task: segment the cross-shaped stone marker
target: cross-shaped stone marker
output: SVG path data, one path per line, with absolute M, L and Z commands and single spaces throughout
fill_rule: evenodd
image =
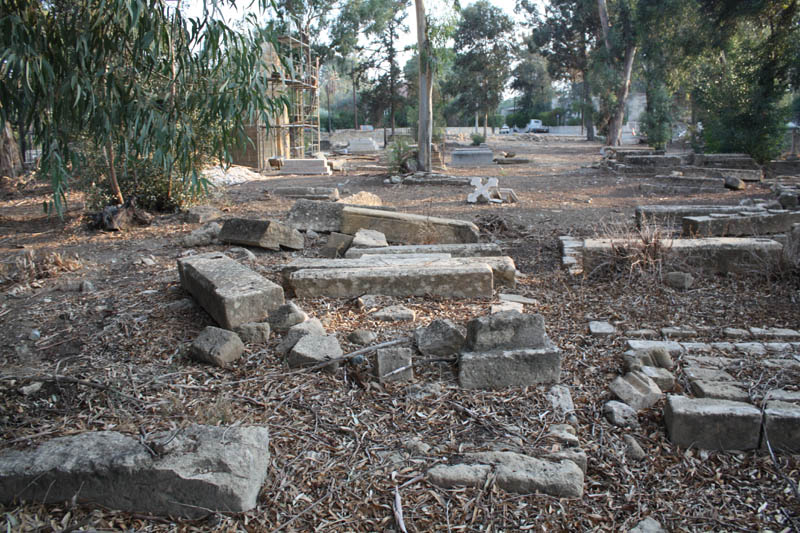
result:
M 493 197 L 492 190 L 498 188 L 498 180 L 495 178 L 489 178 L 485 185 L 482 178 L 478 177 L 474 177 L 470 182 L 471 186 L 475 187 L 475 191 L 469 194 L 467 199 L 468 203 L 489 203 Z

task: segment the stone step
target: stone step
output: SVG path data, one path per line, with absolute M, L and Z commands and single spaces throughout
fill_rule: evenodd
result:
M 298 270 L 311 269 L 367 269 L 389 267 L 400 267 L 411 269 L 426 267 L 448 267 L 455 266 L 488 265 L 492 270 L 495 286 L 514 287 L 516 282 L 516 269 L 512 257 L 476 257 L 452 258 L 447 254 L 406 254 L 388 255 L 374 254 L 355 259 L 318 259 L 308 258 L 296 259 L 283 267 L 282 271 L 285 287 L 292 287 L 291 275 Z
M 774 240 L 759 238 L 712 237 L 695 239 L 663 239 L 662 244 L 662 252 L 665 258 L 676 257 L 687 264 L 710 272 L 721 273 L 746 273 L 756 271 L 762 272 L 770 265 L 777 264 L 781 257 L 783 246 Z M 583 270 L 590 273 L 608 263 L 619 260 L 618 250 L 622 247 L 629 248 L 632 252 L 643 246 L 642 240 L 624 238 L 616 239 L 585 239 L 583 249 Z
M 284 303 L 284 295 L 281 287 L 220 252 L 200 254 L 177 260 L 181 285 L 206 311 L 224 329 L 233 329 L 245 323 L 264 321 L 271 310 L 275 309 Z
M 467 221 L 440 218 L 413 214 L 391 212 L 347 206 L 342 211 L 341 233 L 354 234 L 360 229 L 370 229 L 379 231 L 384 234 L 389 242 L 411 244 L 434 244 L 477 243 L 479 239 L 479 231 L 476 225 Z
M 401 297 L 416 296 L 427 296 L 464 299 L 479 298 L 491 298 L 493 294 L 493 278 L 492 269 L 485 264 L 409 268 L 405 267 L 384 267 L 345 269 L 341 268 L 329 269 L 305 269 L 296 271 L 290 275 L 290 282 L 298 298 L 330 297 L 335 298 L 354 298 L 366 294 L 372 294 Z
M 718 214 L 707 216 L 684 217 L 682 224 L 682 234 L 686 236 L 700 236 L 704 237 L 717 236 L 735 236 L 762 235 L 789 232 L 795 223 L 800 223 L 800 211 L 771 210 L 764 213 L 743 215 L 739 214 L 722 215 Z
M 446 254 L 453 257 L 479 257 L 502 256 L 502 252 L 499 246 L 493 243 L 468 243 L 465 244 L 410 245 L 392 246 L 383 248 L 367 249 L 349 249 L 345 255 L 346 258 L 358 258 L 367 255 L 390 255 L 413 254 Z
M 282 160 L 281 168 L 277 174 L 284 175 L 290 174 L 297 175 L 330 175 L 332 172 L 325 159 L 312 158 L 314 159 L 286 159 Z
M 664 415 L 669 439 L 674 444 L 685 447 L 694 447 L 710 450 L 748 450 L 758 448 L 759 444 L 762 417 L 760 409 L 748 403 L 725 400 L 705 398 L 693 399 L 678 395 L 668 395 Z

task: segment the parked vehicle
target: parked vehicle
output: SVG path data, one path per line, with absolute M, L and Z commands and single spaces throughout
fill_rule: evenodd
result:
M 543 125 L 541 120 L 537 119 L 531 119 L 529 123 L 525 127 L 522 131 L 526 133 L 532 132 L 535 133 L 549 133 L 549 127 Z
M 511 130 L 507 124 L 503 124 L 499 131 L 499 134 L 509 134 Z

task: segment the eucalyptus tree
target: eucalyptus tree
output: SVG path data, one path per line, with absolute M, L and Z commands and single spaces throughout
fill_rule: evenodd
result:
M 270 76 L 275 65 L 267 64 L 263 50 L 273 40 L 270 32 L 259 28 L 240 34 L 213 16 L 217 1 L 207 0 L 201 16 L 188 19 L 178 13 L 169 17 L 164 0 L 5 0 L 0 20 L 0 119 L 22 117 L 42 151 L 39 174 L 49 177 L 54 194 L 48 206 L 61 214 L 71 177 L 80 170 L 88 151 L 104 151 L 116 202 L 124 201 L 117 179 L 115 159 L 121 158 L 123 175 L 129 161 L 148 161 L 164 175 L 195 191 L 205 187 L 197 171 L 208 151 L 224 162 L 231 161 L 231 148 L 245 140 L 245 126 L 259 119 L 268 127 L 270 115 L 284 108 L 284 98 L 270 96 Z

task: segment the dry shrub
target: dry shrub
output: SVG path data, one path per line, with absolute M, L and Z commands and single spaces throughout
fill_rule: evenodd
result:
M 595 232 L 595 238 L 611 241 L 611 251 L 604 262 L 587 274 L 591 276 L 608 276 L 617 277 L 623 275 L 630 277 L 638 275 L 652 275 L 660 279 L 666 270 L 673 270 L 685 267 L 671 251 L 673 238 L 669 231 L 657 224 L 643 219 L 640 225 L 636 227 L 621 222 L 603 223 Z
M 77 257 L 72 258 L 66 257 L 58 252 L 52 252 L 38 258 L 35 250 L 26 250 L 0 262 L 0 285 L 11 283 L 25 283 L 40 279 L 55 277 L 64 272 L 72 272 L 81 268 L 82 264 Z

